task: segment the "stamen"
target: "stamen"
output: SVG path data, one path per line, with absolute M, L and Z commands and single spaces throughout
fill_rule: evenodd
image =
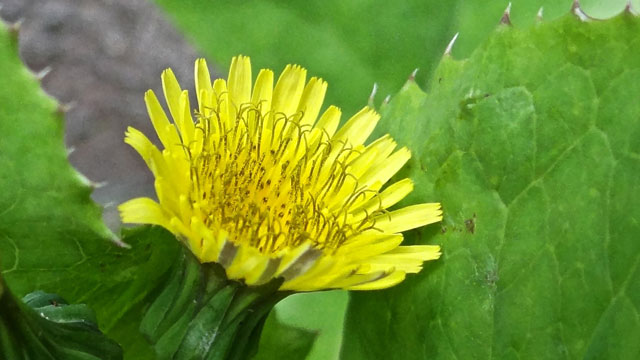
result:
M 181 144 L 190 163 L 190 176 L 193 184 L 190 196 L 193 203 L 200 202 L 202 222 L 211 229 L 227 231 L 232 242 L 249 244 L 265 254 L 300 245 L 309 240 L 313 246 L 326 252 L 333 252 L 349 238 L 374 227 L 374 216 L 380 213 L 382 201 L 376 211 L 364 211 L 364 218 L 353 224 L 347 223 L 350 209 L 368 199 L 379 196 L 377 192 L 359 186 L 357 177 L 350 173 L 350 163 L 362 153 L 344 141 L 332 142 L 328 133 L 323 130 L 313 144 L 309 144 L 307 137 L 313 131 L 310 124 L 300 125 L 305 113 L 301 111 L 288 117 L 283 113 L 261 113 L 261 105 L 245 104 L 238 105 L 234 128 L 228 129 L 221 115 L 221 96 L 215 108 L 206 108 L 209 117 L 196 112 L 197 122 L 196 128 L 203 131 L 201 150 Z M 264 143 L 265 129 L 271 132 L 268 141 Z

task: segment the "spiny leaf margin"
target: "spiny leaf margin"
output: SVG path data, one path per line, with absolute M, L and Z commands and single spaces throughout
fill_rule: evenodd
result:
M 428 95 L 410 82 L 383 111 L 383 126 L 401 143 L 409 145 L 415 156 L 403 176 L 411 176 L 416 182 L 416 190 L 407 202 L 429 199 L 442 201 L 446 215 L 440 232 L 414 232 L 413 241 L 443 244 L 443 259 L 396 288 L 381 292 L 352 294 L 347 318 L 343 357 L 352 360 L 369 356 L 410 359 L 433 358 L 632 358 L 640 356 L 640 347 L 635 340 L 640 332 L 640 264 L 639 219 L 640 185 L 636 176 L 640 171 L 640 86 L 636 85 L 640 74 L 640 21 L 627 11 L 610 20 L 583 22 L 573 15 L 525 29 L 501 25 L 486 43 L 467 60 L 457 61 L 445 56 L 431 82 Z
M 7 28 L 0 23 L 0 77 L 5 85 L 0 90 L 0 168 L 0 262 L 3 276 L 12 292 L 19 297 L 36 290 L 58 294 L 71 303 L 85 303 L 95 311 L 102 330 L 120 342 L 126 352 L 136 353 L 137 358 L 150 358 L 152 351 L 138 330 L 141 314 L 150 293 L 163 281 L 172 262 L 179 252 L 179 244 L 170 233 L 158 228 L 146 227 L 123 231 L 123 243 L 105 227 L 101 219 L 101 208 L 91 200 L 90 195 L 94 185 L 69 164 L 63 140 L 65 107 L 43 92 L 37 77 L 24 66 L 18 55 L 19 27 Z

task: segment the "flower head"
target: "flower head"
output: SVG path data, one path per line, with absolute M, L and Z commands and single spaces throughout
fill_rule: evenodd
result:
M 401 232 L 441 220 L 440 203 L 414 205 L 392 211 L 386 210 L 412 192 L 412 181 L 406 178 L 382 189 L 389 180 L 410 158 L 409 149 L 394 150 L 397 144 L 387 135 L 365 145 L 380 116 L 366 106 L 339 128 L 341 110 L 331 105 L 319 116 L 328 83 L 314 76 L 306 83 L 306 70 L 296 65 L 287 65 L 274 87 L 274 75 L 271 70 L 261 69 L 252 88 L 252 75 L 249 57 L 240 56 L 233 59 L 228 80 L 218 79 L 212 83 L 205 59 L 198 59 L 195 64 L 195 86 L 198 105 L 193 117 L 188 92 L 181 89 L 172 71 L 166 69 L 162 75 L 163 90 L 173 123 L 171 123 L 153 91 L 149 90 L 145 95 L 148 113 L 164 149 L 160 151 L 145 135 L 133 128 L 128 128 L 125 139 L 143 158 L 154 175 L 158 202 L 148 198 L 134 198 L 119 206 L 123 222 L 156 224 L 166 228 L 182 240 L 201 262 L 217 262 L 223 266 L 229 278 L 243 281 L 249 285 L 259 285 L 278 277 L 284 278 L 281 290 L 308 291 L 335 288 L 362 290 L 386 288 L 402 281 L 407 273 L 419 273 L 424 261 L 436 259 L 440 256 L 439 247 L 430 245 L 400 246 L 403 239 Z

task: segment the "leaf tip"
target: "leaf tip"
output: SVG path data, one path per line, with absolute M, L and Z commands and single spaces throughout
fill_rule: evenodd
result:
M 575 16 L 581 21 L 586 22 L 592 20 L 592 18 L 587 15 L 582 9 L 579 0 L 574 0 L 572 4 L 571 11 L 571 13 Z
M 24 18 L 21 18 L 16 21 L 8 26 L 9 34 L 13 42 L 17 42 L 22 25 L 24 21 Z
M 457 32 L 450 41 L 447 46 L 444 53 L 444 56 L 451 56 L 451 52 L 454 45 L 459 35 L 459 32 Z
M 112 233 L 111 234 L 110 239 L 116 246 L 127 249 L 131 249 L 131 245 L 127 243 L 124 242 L 121 238 L 116 235 Z
M 79 171 L 75 170 L 75 175 L 77 180 L 82 184 L 87 187 L 91 187 L 92 181 L 90 180 L 83 174 Z
M 51 72 L 51 68 L 49 65 L 41 70 L 35 73 L 34 74 L 35 78 L 40 82 L 42 82 L 45 77 Z
M 383 101 L 383 105 L 387 105 L 390 101 L 391 97 L 390 93 L 389 95 L 387 95 Z
M 634 8 L 633 7 L 631 0 L 628 0 L 626 4 L 623 12 L 631 15 L 636 16 L 638 15 Z
M 106 186 L 109 183 L 106 181 L 96 182 L 89 180 L 89 187 L 93 190 L 101 188 Z
M 536 15 L 536 19 L 538 22 L 542 22 L 543 20 L 543 7 L 540 7 Z
M 417 74 L 419 70 L 419 68 L 415 68 L 409 76 L 407 80 L 407 82 L 414 82 Z
M 374 102 L 375 96 L 378 90 L 378 84 L 374 82 L 372 90 L 369 97 L 368 102 L 369 107 L 374 108 Z
M 510 2 L 509 2 L 501 18 L 499 23 L 502 25 L 504 25 L 511 26 L 512 24 L 510 19 L 510 15 L 512 3 Z
M 81 182 L 80 183 L 89 188 L 90 188 L 92 192 L 93 190 L 101 188 L 107 185 L 109 183 L 105 181 L 100 182 L 96 182 L 89 179 L 83 174 L 79 171 L 75 171 L 77 179 Z
M 58 103 L 57 112 L 58 114 L 63 115 L 74 109 L 77 104 L 76 102 L 72 101 L 73 102 L 65 103 Z

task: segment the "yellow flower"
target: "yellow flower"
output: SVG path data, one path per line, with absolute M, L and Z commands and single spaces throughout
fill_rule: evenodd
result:
M 440 203 L 419 204 L 392 211 L 386 211 L 412 191 L 413 185 L 409 178 L 380 189 L 411 157 L 406 147 L 395 151 L 396 143 L 387 135 L 364 145 L 380 117 L 375 111 L 366 107 L 352 117 L 338 130 L 341 110 L 330 105 L 318 119 L 328 83 L 315 77 L 306 82 L 306 70 L 296 65 L 288 65 L 273 87 L 274 75 L 271 70 L 260 70 L 252 90 L 251 64 L 248 57 L 238 56 L 232 60 L 228 81 L 217 79 L 212 84 L 205 60 L 200 58 L 195 64 L 195 86 L 198 103 L 194 121 L 187 91 L 182 89 L 169 68 L 162 73 L 163 90 L 173 123 L 169 120 L 153 91 L 149 90 L 145 95 L 148 113 L 164 149 L 160 151 L 145 135 L 133 128 L 128 128 L 125 139 L 143 158 L 154 175 L 158 202 L 148 198 L 134 198 L 119 206 L 123 222 L 155 224 L 166 228 L 182 240 L 201 262 L 217 262 L 224 267 L 229 278 L 243 281 L 249 285 L 259 285 L 278 277 L 285 278 L 280 290 L 310 291 L 335 288 L 366 290 L 386 288 L 401 282 L 407 273 L 419 273 L 424 261 L 436 259 L 441 255 L 439 245 L 400 246 L 403 239 L 401 232 L 441 220 Z

